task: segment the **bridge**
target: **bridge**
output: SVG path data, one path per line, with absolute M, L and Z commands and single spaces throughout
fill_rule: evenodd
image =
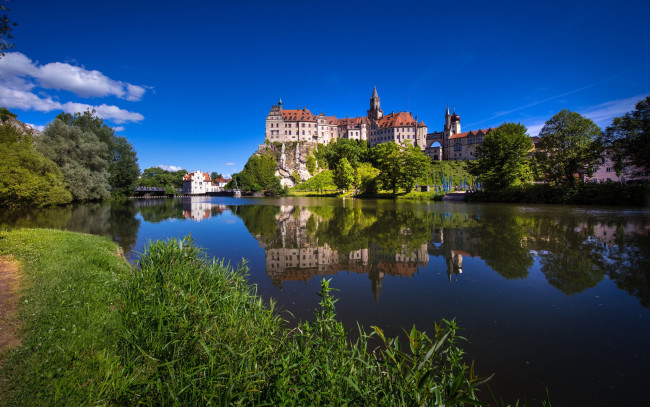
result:
M 146 197 L 153 196 L 165 196 L 165 188 L 163 187 L 155 187 L 137 186 L 134 191 L 134 196 L 142 196 Z

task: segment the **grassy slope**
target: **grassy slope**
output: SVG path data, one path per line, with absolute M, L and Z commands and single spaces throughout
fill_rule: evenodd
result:
M 21 294 L 22 345 L 9 351 L 0 370 L 2 381 L 11 376 L 12 382 L 5 382 L 3 391 L 0 395 L 0 405 L 43 405 L 86 404 L 98 399 L 102 389 L 102 380 L 115 357 L 117 340 L 121 326 L 116 306 L 121 281 L 130 273 L 130 266 L 118 253 L 116 245 L 107 238 L 54 230 L 21 229 L 0 233 L 0 254 L 12 254 L 21 264 L 23 275 L 23 290 Z

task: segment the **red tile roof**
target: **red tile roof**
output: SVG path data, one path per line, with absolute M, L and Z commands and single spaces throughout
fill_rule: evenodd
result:
M 476 131 L 471 131 L 455 134 L 450 137 L 450 139 L 454 139 L 465 138 L 469 136 L 474 136 L 476 135 L 483 136 L 492 131 L 492 130 L 493 129 L 490 128 L 486 129 L 480 129 Z
M 187 173 L 187 174 L 183 176 L 183 181 L 191 181 L 193 180 L 192 175 L 193 177 L 194 173 Z M 207 182 L 211 182 L 210 174 L 208 173 L 202 173 L 203 179 L 203 181 Z
M 282 110 L 282 114 L 283 120 L 288 121 L 307 121 L 316 122 L 316 117 L 307 109 L 303 109 L 301 110 Z
M 378 122 L 379 128 L 386 128 L 408 126 L 415 126 L 416 123 L 412 116 L 410 112 L 400 112 L 396 113 L 392 113 L 388 115 L 381 118 Z
M 338 125 L 350 125 L 354 126 L 358 125 L 362 123 L 368 124 L 368 119 L 365 117 L 355 117 L 353 118 L 346 118 L 338 119 Z

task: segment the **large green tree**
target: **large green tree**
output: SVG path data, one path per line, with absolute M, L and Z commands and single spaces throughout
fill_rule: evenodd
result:
M 602 151 L 600 140 L 602 133 L 601 129 L 591 120 L 582 116 L 578 113 L 563 109 L 546 122 L 539 134 L 541 139 L 537 146 L 539 151 L 535 156 L 546 179 L 552 183 L 573 184 L 578 174 L 583 172 L 592 173 Z
M 35 148 L 42 154 L 56 163 L 61 170 L 68 188 L 74 200 L 81 201 L 107 199 L 110 195 L 108 149 L 105 143 L 101 142 L 97 136 L 93 133 L 74 126 L 69 126 L 60 120 L 56 119 L 46 127 L 43 133 L 36 138 Z
M 339 138 L 336 142 L 328 145 L 324 148 L 325 152 L 325 156 L 330 169 L 336 168 L 336 167 L 342 158 L 346 158 L 350 165 L 355 169 L 359 164 L 359 163 L 367 160 L 368 150 L 367 143 L 364 141 L 359 141 L 343 138 Z M 319 147 L 320 150 L 323 147 Z
M 284 191 L 280 184 L 280 179 L 275 174 L 277 163 L 272 153 L 268 150 L 260 154 L 254 154 L 249 159 L 241 172 L 233 175 L 233 180 L 227 185 L 227 189 L 236 187 L 243 190 L 256 192 L 261 191 L 270 195 L 276 195 L 284 193 Z
M 607 127 L 605 134 L 605 138 L 606 142 L 610 148 L 614 149 L 615 152 L 617 172 L 621 170 L 624 164 L 624 159 L 629 158 L 637 166 L 647 170 L 650 169 L 650 95 L 637 103 L 634 110 L 620 117 L 614 118 L 611 126 Z
M 532 148 L 532 141 L 527 135 L 527 130 L 525 126 L 515 123 L 504 123 L 483 137 L 483 142 L 476 147 L 477 160 L 470 162 L 470 173 L 478 177 L 486 190 L 495 190 L 524 183 L 530 180 L 531 176 L 529 160 L 527 154 Z
M 335 184 L 338 188 L 346 190 L 350 188 L 353 184 L 355 180 L 355 172 L 353 168 L 346 158 L 341 158 L 339 162 L 334 171 L 333 179 Z
M 114 195 L 131 195 L 140 175 L 140 169 L 138 163 L 137 155 L 133 147 L 126 138 L 116 135 L 114 129 L 109 126 L 100 118 L 95 115 L 95 111 L 86 110 L 85 112 L 72 114 L 68 113 L 60 113 L 57 118 L 69 126 L 73 126 L 96 135 L 100 142 L 106 144 L 108 153 L 106 158 L 108 165 L 110 191 Z
M 56 164 L 38 152 L 34 149 L 31 135 L 22 131 L 12 123 L 3 123 L 0 128 L 0 207 L 29 206 L 43 206 L 69 203 L 73 199 L 63 183 L 63 177 Z
M 398 145 L 393 142 L 388 142 L 380 144 L 372 150 L 373 159 L 377 167 L 380 171 L 379 178 L 385 188 L 392 190 L 394 195 L 398 192 L 399 188 L 404 188 L 407 192 L 413 189 L 417 179 L 425 176 L 429 167 L 430 159 L 418 147 L 414 146 L 407 142 Z

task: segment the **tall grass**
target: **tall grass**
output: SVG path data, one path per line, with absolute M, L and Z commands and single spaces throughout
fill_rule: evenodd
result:
M 369 334 L 362 331 L 356 341 L 350 342 L 342 324 L 336 320 L 334 300 L 328 281 L 322 281 L 321 308 L 313 322 L 305 322 L 292 329 L 288 328 L 278 316 L 272 303 L 267 307 L 246 280 L 243 267 L 237 269 L 208 259 L 187 239 L 180 241 L 155 242 L 149 246 L 125 290 L 123 315 L 126 331 L 120 347 L 132 382 L 129 386 L 114 385 L 115 401 L 150 404 L 361 405 L 459 405 L 477 403 L 477 388 L 482 382 L 464 362 L 463 352 L 458 346 L 457 327 L 453 321 L 435 325 L 432 338 L 414 328 L 406 335 L 408 342 L 405 350 L 398 338 L 388 339 L 377 326 Z M 369 344 L 374 336 L 384 345 L 374 350 Z

